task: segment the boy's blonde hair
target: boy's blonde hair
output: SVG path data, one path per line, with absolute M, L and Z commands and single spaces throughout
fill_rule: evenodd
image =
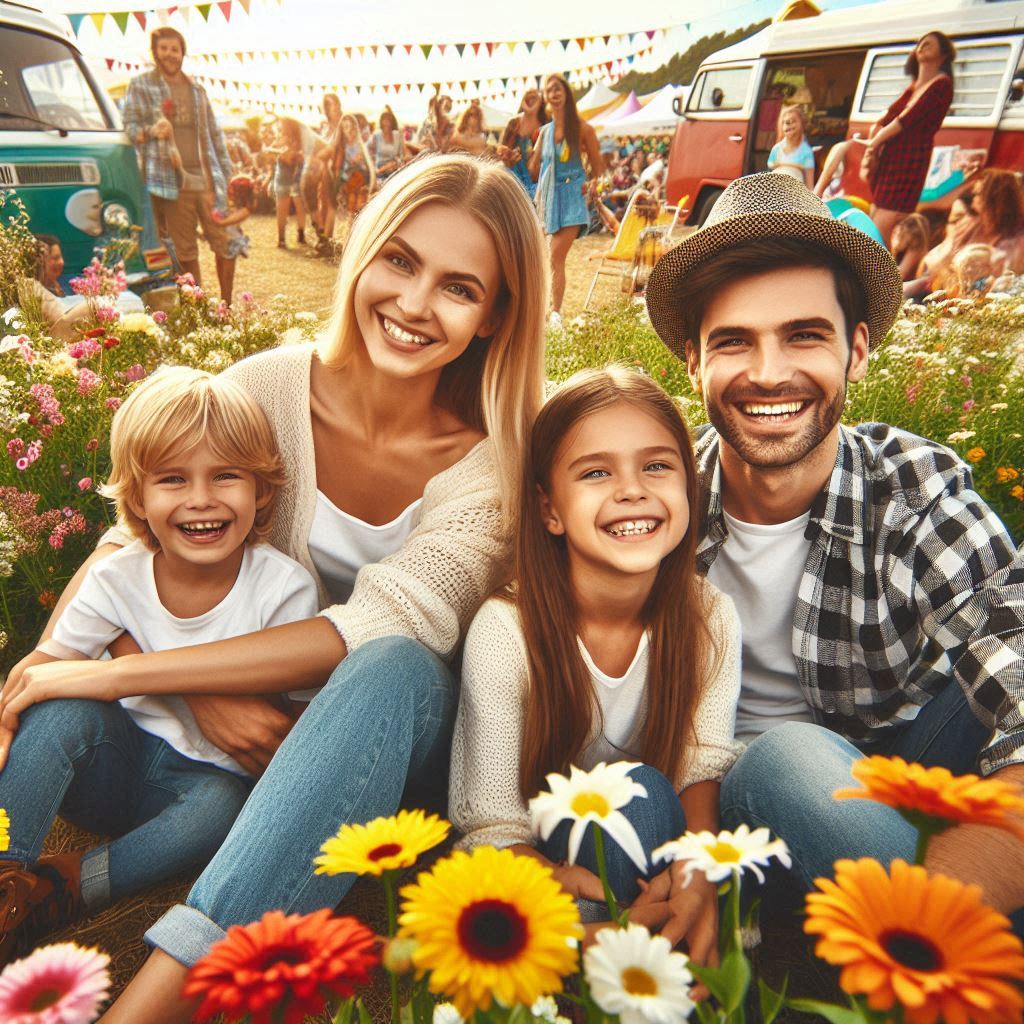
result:
M 504 507 L 511 519 L 515 513 L 523 453 L 542 398 L 544 328 L 549 288 L 548 256 L 538 219 L 520 183 L 499 162 L 485 161 L 462 155 L 419 157 L 394 174 L 357 217 L 349 233 L 339 271 L 332 319 L 319 346 L 319 356 L 327 366 L 342 367 L 363 344 L 355 316 L 354 293 L 358 278 L 409 215 L 426 204 L 436 202 L 469 212 L 488 230 L 497 251 L 503 290 L 498 298 L 499 323 L 490 339 L 478 339 L 442 372 L 440 397 L 466 425 L 486 433 L 492 439 Z
M 232 380 L 188 367 L 163 367 L 136 387 L 114 416 L 111 431 L 111 474 L 100 492 L 115 503 L 119 522 L 154 551 L 160 548 L 145 519 L 134 510 L 141 507 L 144 478 L 177 452 L 189 452 L 205 440 L 219 459 L 255 474 L 257 511 L 249 542 L 258 542 L 271 531 L 277 494 L 286 477 L 276 442 L 264 412 L 252 396 Z

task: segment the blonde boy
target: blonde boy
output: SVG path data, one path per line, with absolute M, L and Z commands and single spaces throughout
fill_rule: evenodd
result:
M 248 633 L 317 614 L 317 594 L 311 575 L 297 563 L 261 541 L 272 525 L 274 502 L 285 475 L 272 433 L 260 406 L 236 383 L 188 368 L 161 370 L 135 390 L 114 417 L 111 435 L 112 472 L 103 492 L 115 502 L 120 524 L 137 540 L 94 565 L 49 637 L 38 645 L 33 662 L 99 657 L 118 636 L 128 632 L 143 652 L 175 649 Z M 162 695 L 124 698 L 117 702 L 55 699 L 34 705 L 23 714 L 16 733 L 0 729 L 0 804 L 11 816 L 9 860 L 0 861 L 0 964 L 30 947 L 42 934 L 141 889 L 205 863 L 220 846 L 252 786 L 239 764 L 204 738 L 183 697 Z M 42 843 L 57 813 L 90 831 L 118 837 L 89 851 L 39 858 Z

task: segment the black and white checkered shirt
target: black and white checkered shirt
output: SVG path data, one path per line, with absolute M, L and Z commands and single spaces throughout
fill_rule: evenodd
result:
M 983 775 L 1013 763 L 1024 763 L 1024 554 L 1018 554 L 1005 526 L 974 491 L 969 467 L 948 448 L 884 424 L 866 424 L 855 429 L 841 428 L 837 461 L 828 483 L 813 504 L 805 537 L 811 544 L 796 600 L 792 644 L 801 689 L 818 722 L 862 745 L 915 718 L 923 706 L 955 678 L 979 719 L 994 731 L 978 760 Z M 706 427 L 695 446 L 705 503 L 697 558 L 700 571 L 706 574 L 729 533 L 723 518 L 718 433 Z

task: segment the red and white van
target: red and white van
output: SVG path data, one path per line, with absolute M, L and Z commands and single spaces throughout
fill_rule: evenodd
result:
M 673 138 L 667 178 L 667 199 L 672 202 L 689 195 L 682 214 L 689 223 L 702 223 L 725 186 L 740 175 L 766 169 L 768 153 L 776 140 L 776 118 L 783 103 L 799 103 L 812 112 L 809 139 L 819 157 L 819 168 L 832 145 L 845 139 L 866 138 L 870 127 L 909 83 L 902 66 L 917 38 L 929 31 L 942 31 L 954 39 L 957 49 L 954 102 L 936 138 L 931 172 L 923 194 L 923 206 L 947 207 L 964 180 L 981 165 L 1024 170 L 1024 1 L 988 2 L 981 0 L 939 0 L 936 4 L 899 0 L 775 22 L 746 40 L 711 55 L 700 66 Z M 859 178 L 858 159 L 848 160 L 838 190 L 870 200 L 870 187 Z

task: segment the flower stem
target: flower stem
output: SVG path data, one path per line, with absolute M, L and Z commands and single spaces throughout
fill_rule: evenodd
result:
M 620 917 L 617 904 L 608 879 L 607 869 L 604 848 L 602 828 L 594 824 L 594 836 L 595 854 L 599 870 L 599 874 L 610 916 L 610 920 L 616 923 L 620 923 Z
M 387 915 L 388 939 L 394 939 L 397 927 L 394 886 L 394 871 L 387 870 L 382 873 L 382 883 L 384 887 Z M 400 1016 L 398 996 L 398 981 L 396 973 L 389 971 L 389 975 L 391 1002 L 391 1024 L 399 1024 Z

